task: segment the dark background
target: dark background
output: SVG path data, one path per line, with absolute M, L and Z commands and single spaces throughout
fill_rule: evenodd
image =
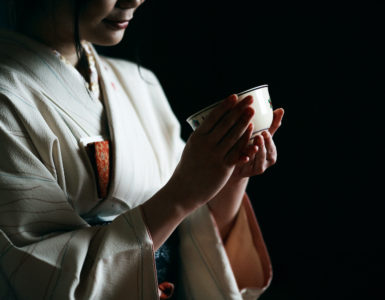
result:
M 207 1 L 147 0 L 136 13 L 121 44 L 112 48 L 98 48 L 106 55 L 138 61 L 157 75 L 182 126 L 182 136 L 186 140 L 192 131 L 184 119 L 194 112 L 230 94 L 261 84 L 268 84 L 274 107 L 283 107 L 286 113 L 281 127 L 275 136 L 279 157 L 277 164 L 262 175 L 252 178 L 248 188 L 273 264 L 274 277 L 270 287 L 260 299 L 266 300 L 285 299 L 385 299 L 384 198 L 382 191 L 384 175 L 383 143 L 384 133 L 382 106 L 384 99 L 384 48 L 380 46 L 383 39 L 383 8 L 376 4 L 340 4 L 324 2 L 311 4 L 250 0 L 225 1 L 213 0 Z
M 127 31 L 125 39 L 118 47 L 100 50 L 109 55 L 137 60 L 137 52 L 143 66 L 153 70 L 161 82 L 174 111 L 182 125 L 182 136 L 187 139 L 192 130 L 184 120 L 194 112 L 230 94 L 261 84 L 268 83 L 274 107 L 284 107 L 286 112 L 282 126 L 275 136 L 279 157 L 277 164 L 263 175 L 251 179 L 248 189 L 272 259 L 274 275 L 272 283 L 261 299 L 385 299 L 384 228 L 384 197 L 380 187 L 383 182 L 384 127 L 382 121 L 381 102 L 385 100 L 383 91 L 384 51 L 380 46 L 383 39 L 381 9 L 376 5 L 337 5 L 333 3 L 312 4 L 274 3 L 270 1 L 167 1 L 147 1 L 137 12 Z

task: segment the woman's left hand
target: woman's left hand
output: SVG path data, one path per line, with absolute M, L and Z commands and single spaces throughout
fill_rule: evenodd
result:
M 273 136 L 277 130 L 281 126 L 281 122 L 284 114 L 284 111 L 281 107 L 273 111 L 273 119 L 271 127 L 266 131 L 259 135 L 254 138 L 253 144 L 249 146 L 245 145 L 246 150 L 244 154 L 243 161 L 235 169 L 231 177 L 233 180 L 262 174 L 270 167 L 276 163 L 277 159 L 277 150 L 275 144 L 273 140 Z
M 277 157 L 277 152 L 275 144 L 272 138 L 276 131 L 280 127 L 284 112 L 282 108 L 274 110 L 273 121 L 270 129 L 262 134 L 255 137 L 252 145 L 247 145 L 251 136 L 251 130 L 249 134 L 250 138 L 246 138 L 243 146 L 245 150 L 241 157 L 241 161 L 234 169 L 228 181 L 224 187 L 208 204 L 214 217 L 223 241 L 225 241 L 233 225 L 243 199 L 248 182 L 248 178 L 252 176 L 264 173 L 266 169 L 275 164 Z

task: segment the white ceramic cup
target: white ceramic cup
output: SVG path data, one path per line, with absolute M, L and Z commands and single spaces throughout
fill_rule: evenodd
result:
M 261 133 L 261 132 L 270 128 L 273 118 L 273 109 L 272 104 L 268 90 L 268 85 L 261 85 L 242 92 L 237 94 L 238 96 L 238 102 L 250 95 L 252 96 L 254 101 L 251 106 L 254 110 L 254 115 L 251 121 L 253 124 L 253 129 L 252 138 Z M 187 122 L 189 123 L 193 130 L 196 130 L 214 108 L 224 100 L 221 100 L 199 111 L 187 118 Z

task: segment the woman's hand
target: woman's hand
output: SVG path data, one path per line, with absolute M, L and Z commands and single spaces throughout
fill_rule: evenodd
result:
M 269 130 L 261 135 L 256 136 L 252 145 L 248 145 L 251 136 L 251 132 L 246 132 L 249 134 L 243 146 L 244 151 L 241 157 L 241 161 L 235 168 L 227 183 L 223 188 L 208 204 L 214 217 L 223 241 L 225 241 L 234 223 L 244 196 L 248 182 L 248 178 L 255 175 L 262 174 L 265 170 L 276 162 L 277 156 L 277 152 L 272 137 L 280 126 L 284 112 L 282 108 L 275 110 L 272 124 Z
M 184 194 L 183 201 L 188 208 L 193 209 L 205 203 L 214 197 L 223 187 L 227 182 L 240 160 L 241 155 L 244 150 L 251 133 L 252 126 L 249 125 L 254 112 L 250 106 L 253 101 L 252 97 L 247 97 L 238 103 L 236 95 L 231 95 L 222 103 L 218 107 L 214 109 L 203 123 L 190 137 L 187 142 L 180 161 L 170 181 L 173 184 Z
M 172 176 L 165 186 L 141 206 L 143 217 L 153 241 L 154 249 L 158 249 L 175 229 L 192 211 L 212 199 L 224 186 L 233 172 L 248 141 L 251 133 L 250 121 L 254 112 L 250 105 L 253 101 L 251 97 L 246 98 L 239 102 L 236 95 L 232 95 L 216 107 L 198 129 L 191 135 L 186 144 L 181 159 Z
M 277 152 L 275 144 L 273 140 L 273 136 L 277 130 L 281 125 L 282 119 L 285 111 L 281 108 L 274 110 L 273 122 L 269 130 L 263 132 L 262 134 L 255 137 L 252 145 L 246 147 L 246 150 L 243 155 L 243 160 L 245 163 L 238 164 L 234 171 L 232 175 L 232 179 L 238 179 L 246 177 L 250 177 L 255 175 L 259 175 L 263 173 L 270 167 L 276 163 L 277 159 Z

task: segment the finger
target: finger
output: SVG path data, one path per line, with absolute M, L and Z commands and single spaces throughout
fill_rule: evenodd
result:
M 244 134 L 250 124 L 251 119 L 254 114 L 254 110 L 250 107 L 248 107 L 243 113 L 233 127 L 229 129 L 227 133 L 221 139 L 217 145 L 223 149 L 231 149 L 240 139 Z M 245 141 L 245 147 L 249 141 Z M 250 135 L 249 140 L 251 137 Z
M 238 98 L 237 94 L 232 94 L 223 101 L 217 106 L 213 109 L 201 125 L 195 130 L 199 133 L 203 133 L 204 134 L 210 132 L 217 122 L 232 108 L 236 105 Z
M 268 131 L 264 131 L 262 134 L 264 138 L 264 140 L 266 151 L 266 161 L 268 162 L 268 166 L 274 165 L 276 163 L 277 157 L 277 153 L 276 146 L 273 140 L 271 135 Z
M 265 169 L 266 154 L 266 150 L 263 136 L 259 135 L 257 135 L 255 139 L 255 143 L 258 147 L 259 148 L 258 152 L 255 156 L 254 160 L 253 169 L 254 174 L 258 175 L 263 173 Z
M 227 154 L 226 152 L 225 159 L 230 165 L 235 164 L 241 162 L 241 163 L 245 163 L 249 161 L 249 157 L 247 153 L 243 151 L 247 145 L 251 137 L 253 129 L 253 125 L 250 123 L 242 136 L 234 146 L 233 146 Z
M 253 159 L 255 155 L 258 151 L 259 149 L 257 145 L 255 145 L 251 144 L 253 145 L 248 145 L 246 149 L 247 150 L 244 150 L 243 154 L 249 156 L 251 160 Z
M 274 109 L 273 116 L 273 120 L 271 125 L 269 129 L 270 134 L 273 136 L 277 130 L 281 125 L 281 124 L 283 117 L 284 113 L 284 109 L 280 108 L 279 108 L 275 110 Z
M 245 156 L 248 157 L 250 162 L 252 162 L 253 161 L 255 156 L 258 151 L 258 146 L 253 144 L 254 143 L 250 144 L 251 137 L 253 132 L 252 123 L 251 124 L 251 129 L 250 135 L 247 140 L 245 138 L 244 142 L 245 142 L 242 152 L 241 156 Z
M 238 166 L 243 167 L 247 164 L 248 164 L 248 168 L 251 169 L 253 168 L 254 159 L 256 154 L 258 151 L 258 146 L 253 144 L 249 144 L 249 141 L 252 139 L 249 139 L 245 149 L 243 150 L 242 151 L 240 162 L 239 161 Z M 246 160 L 241 161 L 245 157 L 249 158 Z
M 244 133 L 251 118 L 255 111 L 249 106 L 253 103 L 253 98 L 250 96 L 242 100 L 221 119 L 217 123 L 212 131 L 212 135 L 211 139 L 215 141 L 220 145 L 225 140 L 226 143 L 228 140 L 230 133 L 232 138 L 235 134 L 236 141 Z M 233 143 L 229 146 L 231 147 L 234 145 L 235 141 L 230 141 Z

